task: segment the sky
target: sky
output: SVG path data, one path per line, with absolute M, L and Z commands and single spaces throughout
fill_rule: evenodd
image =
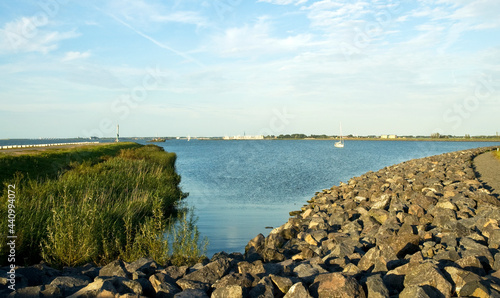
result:
M 176 136 L 275 135 L 294 133 L 338 135 L 342 124 L 343 135 L 428 135 L 435 133 L 458 135 L 495 135 L 500 129 L 500 0 L 424 0 L 410 1 L 388 0 L 361 1 L 353 0 L 171 0 L 110 0 L 106 1 L 38 0 L 0 1 L 0 138 L 79 137 L 114 137 L 118 123 L 121 136 Z

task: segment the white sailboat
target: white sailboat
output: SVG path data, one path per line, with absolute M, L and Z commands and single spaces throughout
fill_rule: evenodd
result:
M 342 130 L 341 123 L 340 124 L 340 141 L 338 141 L 333 145 L 338 148 L 343 148 L 344 146 L 344 142 L 342 134 Z

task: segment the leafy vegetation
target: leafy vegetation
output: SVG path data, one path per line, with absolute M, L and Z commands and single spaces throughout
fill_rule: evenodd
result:
M 146 255 L 161 263 L 174 262 L 194 263 L 204 254 L 203 245 L 200 241 L 194 218 L 186 215 L 186 211 L 179 204 L 186 195 L 179 189 L 180 177 L 175 170 L 176 155 L 156 146 L 129 145 L 124 148 L 116 145 L 93 148 L 83 154 L 69 151 L 45 154 L 41 156 L 19 156 L 9 160 L 8 165 L 21 165 L 23 170 L 4 180 L 4 191 L 0 213 L 1 218 L 7 219 L 7 183 L 16 185 L 16 259 L 29 265 L 44 260 L 54 266 L 75 266 L 89 262 L 102 265 L 118 258 L 131 261 Z M 7 260 L 7 247 L 3 242 L 0 247 L 2 263 Z M 1 229 L 0 236 L 6 239 L 7 229 Z M 27 164 L 36 161 L 40 161 L 36 166 Z M 54 163 L 56 167 L 44 168 Z M 34 169 L 42 169 L 38 174 Z M 175 221 L 176 216 L 181 220 Z

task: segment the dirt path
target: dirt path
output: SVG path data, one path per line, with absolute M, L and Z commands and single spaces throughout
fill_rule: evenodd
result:
M 489 190 L 498 198 L 500 197 L 500 160 L 495 157 L 494 154 L 496 152 L 486 152 L 475 157 L 473 161 L 476 173 L 478 177 L 479 181 L 486 185 Z

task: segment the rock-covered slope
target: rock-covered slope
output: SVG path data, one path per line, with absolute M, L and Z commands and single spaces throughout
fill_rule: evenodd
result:
M 268 236 L 258 235 L 247 244 L 245 254 L 216 254 L 211 260 L 190 268 L 173 266 L 162 268 L 150 260 L 142 259 L 130 264 L 117 261 L 102 268 L 89 266 L 58 271 L 42 265 L 18 269 L 18 295 L 32 295 L 87 297 L 99 294 L 120 297 L 136 297 L 141 295 L 151 297 L 380 297 L 446 297 L 459 296 L 500 297 L 500 202 L 477 180 L 473 167 L 473 157 L 493 148 L 482 148 L 445 154 L 406 162 L 353 178 L 349 182 L 317 193 L 300 212 L 295 212 L 288 222 L 272 231 Z

